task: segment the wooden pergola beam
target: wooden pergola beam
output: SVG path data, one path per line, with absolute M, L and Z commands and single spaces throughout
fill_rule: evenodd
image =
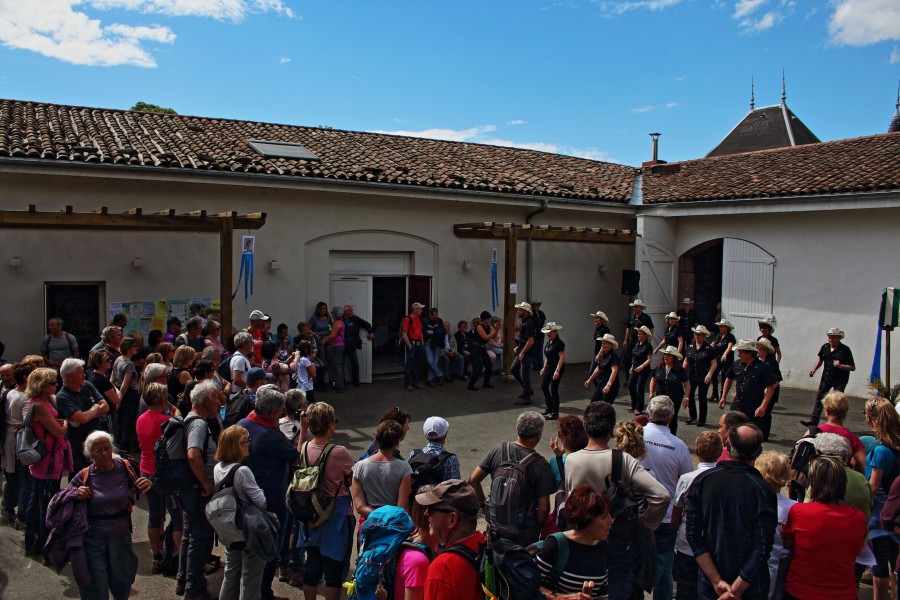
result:
M 503 240 L 505 245 L 504 269 L 505 285 L 503 310 L 504 336 L 503 369 L 508 374 L 512 365 L 515 339 L 514 325 L 516 316 L 515 312 L 516 294 L 512 291 L 517 289 L 517 241 L 524 240 L 620 244 L 633 244 L 637 235 L 631 230 L 606 229 L 580 226 L 574 227 L 504 223 L 484 222 L 455 224 L 453 228 L 455 237 L 469 239 L 480 239 Z
M 110 214 L 107 207 L 101 207 L 85 213 L 74 212 L 73 206 L 67 206 L 59 212 L 38 212 L 35 205 L 28 205 L 25 211 L 0 210 L 0 228 L 33 229 L 51 229 L 177 232 L 204 233 L 215 233 L 219 235 L 220 245 L 220 271 L 221 333 L 223 345 L 231 331 L 233 315 L 232 303 L 234 230 L 259 230 L 265 223 L 267 214 L 263 212 L 239 215 L 234 211 L 224 212 L 209 216 L 205 210 L 191 211 L 183 215 L 176 215 L 173 208 L 154 214 L 143 214 L 143 208 L 133 208 L 121 214 Z

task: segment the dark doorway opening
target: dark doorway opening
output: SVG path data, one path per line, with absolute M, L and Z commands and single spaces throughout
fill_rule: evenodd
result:
M 372 276 L 372 321 L 375 337 L 373 342 L 372 369 L 373 376 L 402 373 L 405 357 L 399 335 L 402 320 L 409 312 L 411 302 L 419 302 L 428 307 L 431 301 L 431 276 L 426 276 Z
M 101 327 L 101 283 L 45 283 L 45 299 L 46 305 L 45 320 L 54 317 L 61 317 L 64 322 L 64 330 L 72 334 L 77 339 L 80 355 L 83 359 L 87 360 L 91 348 L 98 340 Z
M 717 331 L 713 324 L 720 318 L 719 314 L 722 296 L 723 240 L 717 239 L 702 244 L 692 249 L 682 256 L 680 263 L 679 286 L 680 296 L 679 303 L 684 296 L 692 297 L 699 322 L 705 325 L 713 332 Z

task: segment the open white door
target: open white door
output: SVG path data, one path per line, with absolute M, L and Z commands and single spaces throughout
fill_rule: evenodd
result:
M 371 323 L 372 317 L 371 311 L 372 305 L 372 276 L 350 276 L 332 275 L 330 285 L 330 305 L 342 307 L 346 305 L 352 306 L 355 314 L 366 321 Z M 358 352 L 360 372 L 360 382 L 365 383 L 372 383 L 372 343 L 367 338 L 364 329 L 360 336 L 362 347 Z
M 733 333 L 737 339 L 756 339 L 759 335 L 757 321 L 773 313 L 773 290 L 775 258 L 757 245 L 740 239 L 725 238 L 723 248 L 722 315 L 735 325 Z

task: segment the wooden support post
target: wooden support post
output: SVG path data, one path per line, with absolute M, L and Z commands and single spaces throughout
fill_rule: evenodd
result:
M 220 294 L 221 316 L 221 342 L 225 345 L 233 325 L 232 298 L 233 276 L 233 258 L 234 216 L 221 216 L 220 229 Z
M 516 311 L 514 307 L 516 303 L 516 294 L 512 292 L 512 285 L 517 286 L 517 232 L 515 228 L 511 228 L 506 232 L 505 245 L 504 268 L 504 289 L 501 295 L 503 299 L 503 323 L 504 335 L 503 372 L 509 374 L 511 369 L 515 340 L 515 325 Z

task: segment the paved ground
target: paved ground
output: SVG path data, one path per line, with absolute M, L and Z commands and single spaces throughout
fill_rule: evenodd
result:
M 404 453 L 425 443 L 420 429 L 427 416 L 441 415 L 450 421 L 448 448 L 459 455 L 464 477 L 472 471 L 486 452 L 499 441 L 515 439 L 515 420 L 522 408 L 512 405 L 519 391 L 515 383 L 506 383 L 495 377 L 496 389 L 470 392 L 459 382 L 409 393 L 405 391 L 400 380 L 385 379 L 357 388 L 348 387 L 344 394 L 321 394 L 318 398 L 335 406 L 340 421 L 335 441 L 349 447 L 354 455 L 361 454 L 369 444 L 380 415 L 390 406 L 399 406 L 410 411 L 414 419 L 402 449 Z M 0 563 L 11 579 L 6 597 L 12 599 L 37 598 L 79 598 L 78 590 L 67 568 L 60 576 L 33 559 L 25 557 L 21 549 L 21 533 L 6 527 L 0 529 Z M 814 396 L 812 392 L 784 389 L 775 411 L 772 434 L 766 448 L 788 452 L 805 428 L 798 421 L 808 415 Z M 151 555 L 146 538 L 146 507 L 140 502 L 134 512 L 135 548 L 140 560 L 138 576 L 133 588 L 133 597 L 150 600 L 174 598 L 174 580 L 150 574 Z M 576 365 L 568 367 L 560 390 L 563 413 L 580 414 L 590 396 L 582 386 L 587 365 Z M 863 398 L 853 398 L 847 424 L 850 429 L 859 433 L 867 432 L 863 415 Z M 696 435 L 703 429 L 683 424 L 687 416 L 682 416 L 678 434 L 691 448 Z M 276 594 L 297 598 L 302 597 L 299 590 L 276 582 Z M 709 404 L 709 428 L 716 426 L 721 412 L 714 404 Z M 623 393 L 615 405 L 622 419 L 629 418 L 624 409 L 628 401 Z M 210 589 L 218 590 L 222 571 L 210 576 Z M 545 440 L 538 448 L 548 459 L 552 454 Z M 871 588 L 864 588 L 859 598 L 871 598 Z

